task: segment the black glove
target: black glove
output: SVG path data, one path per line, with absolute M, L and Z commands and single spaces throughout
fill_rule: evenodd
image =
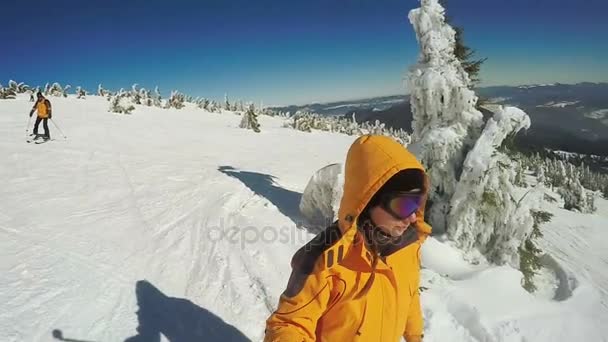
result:
M 49 113 L 48 118 L 51 119 L 52 118 L 52 114 Z
M 31 118 L 33 114 L 31 111 L 29 114 L 30 119 Z

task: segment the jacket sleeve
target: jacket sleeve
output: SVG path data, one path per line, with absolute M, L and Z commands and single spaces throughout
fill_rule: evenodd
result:
M 293 265 L 291 275 L 286 289 L 280 297 L 277 310 L 266 321 L 265 342 L 311 342 L 316 340 L 316 332 L 317 322 L 326 309 L 330 300 L 331 292 L 331 285 L 326 278 L 323 273 L 317 266 L 313 272 L 308 272 L 297 265 Z
M 405 341 L 418 341 L 423 335 L 424 324 L 420 300 L 420 293 L 419 289 L 420 283 L 420 278 L 421 256 L 420 251 L 425 237 L 418 242 L 414 265 L 416 274 L 414 287 L 415 289 L 410 302 L 410 306 L 408 312 L 407 320 L 404 332 Z

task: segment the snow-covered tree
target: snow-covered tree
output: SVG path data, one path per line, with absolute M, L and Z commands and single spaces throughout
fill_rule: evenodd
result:
M 52 84 L 48 90 L 48 95 L 58 97 L 63 97 L 64 91 L 62 87 L 61 87 L 59 83 L 56 82 Z
M 505 139 L 530 125 L 529 117 L 522 111 L 512 107 L 500 108 L 483 128 L 483 115 L 476 109 L 477 95 L 470 89 L 471 81 L 454 51 L 456 32 L 445 23 L 444 10 L 437 0 L 421 0 L 421 7 L 410 12 L 409 19 L 414 27 L 421 50 L 418 63 L 409 70 L 408 84 L 413 115 L 413 144 L 411 148 L 425 166 L 432 182 L 427 219 L 437 232 L 447 231 L 451 239 L 465 251 L 479 250 L 489 261 L 499 264 L 508 263 L 519 265 L 518 249 L 530 235 L 533 224 L 531 213 L 533 199 L 539 194 L 531 193 L 523 198 L 517 195 L 511 180 L 515 178 L 516 171 L 510 157 L 499 150 Z
M 224 108 L 226 111 L 230 111 L 231 109 L 231 107 L 230 102 L 229 102 L 227 93 L 225 94 L 224 103 Z
M 128 93 L 121 89 L 116 95 L 110 96 L 110 104 L 109 111 L 114 113 L 125 114 L 131 114 L 135 108 L 131 101 L 130 101 Z
M 591 212 L 591 207 L 588 202 L 588 196 L 586 191 L 582 185 L 581 185 L 579 180 L 575 178 L 572 178 L 567 180 L 565 185 L 558 190 L 558 192 L 562 197 L 564 201 L 564 209 L 571 210 L 577 210 L 583 213 L 587 213 Z
M 175 91 L 172 91 L 171 95 L 167 102 L 166 107 L 167 108 L 171 108 L 180 109 L 184 107 L 185 97 L 185 95 L 179 92 L 174 90 Z
M 8 88 L 4 88 L 0 83 L 0 99 L 14 99 L 16 96 L 16 92 L 9 87 Z
M 517 160 L 518 165 L 514 167 L 516 170 L 515 177 L 513 181 L 514 185 L 521 187 L 527 187 L 527 185 L 525 177 L 525 169 L 521 160 Z
M 198 107 L 207 111 L 208 111 L 208 107 L 210 103 L 210 101 L 208 99 L 204 98 L 197 101 L 197 105 Z
M 102 84 L 99 84 L 98 87 L 97 91 L 97 95 L 103 97 L 107 97 L 105 96 L 109 93 L 108 92 L 107 90 L 103 88 Z
M 242 119 L 240 125 L 241 128 L 250 129 L 257 133 L 260 133 L 260 126 L 257 119 L 258 114 L 255 112 L 255 108 L 253 104 L 250 104 L 247 111 L 242 115 Z
M 207 111 L 214 113 L 220 113 L 221 111 L 221 107 L 216 101 L 212 100 L 211 100 L 207 106 Z
M 133 84 L 129 96 L 134 104 L 142 104 L 142 99 L 141 95 L 140 90 L 137 89 L 138 84 Z
M 536 290 L 536 286 L 534 282 L 534 277 L 541 268 L 542 266 L 540 262 L 541 251 L 535 244 L 534 240 L 543 236 L 539 228 L 542 224 L 551 220 L 553 214 L 538 210 L 532 211 L 533 223 L 533 227 L 530 235 L 519 248 L 520 263 L 519 268 L 523 274 L 522 285 L 528 292 L 533 292 Z
M 507 108 L 497 113 L 490 119 L 474 147 L 467 155 L 454 194 L 449 203 L 451 209 L 447 217 L 449 237 L 460 247 L 466 251 L 477 249 L 487 257 L 489 261 L 499 264 L 508 263 L 517 264 L 517 249 L 529 235 L 533 224 L 530 214 L 534 195 L 539 196 L 539 193 L 530 194 L 526 200 L 517 195 L 511 180 L 515 178 L 516 170 L 510 158 L 506 154 L 496 151 L 506 136 L 506 135 L 528 126 L 530 122 L 528 116 L 518 108 Z
M 76 95 L 77 99 L 85 99 L 87 94 L 86 90 L 85 90 L 79 86 L 76 89 Z
M 13 80 L 9 80 L 8 87 L 10 90 L 16 94 L 21 94 L 25 93 L 30 90 L 30 87 L 22 82 L 18 83 L 17 82 Z
M 50 88 L 50 84 L 48 83 L 47 82 L 44 88 L 44 95 L 47 96 L 49 95 Z
M 152 94 L 152 98 L 153 106 L 158 107 L 162 107 L 162 97 L 159 90 L 158 86 L 156 86 L 154 92 L 154 94 Z
M 449 208 L 449 202 L 454 193 L 460 171 L 466 155 L 477 139 L 483 122 L 483 116 L 475 107 L 477 99 L 474 92 L 469 89 L 470 82 L 469 77 L 459 61 L 454 55 L 455 31 L 444 22 L 444 9 L 434 0 L 423 0 L 421 8 L 412 10 L 409 15 L 410 21 L 414 27 L 421 51 L 418 64 L 411 68 L 408 77 L 408 87 L 411 92 L 410 99 L 413 115 L 413 141 L 417 144 L 411 148 L 427 168 L 428 173 L 433 182 L 433 189 L 429 198 L 431 204 L 428 209 L 429 220 L 436 231 L 445 231 L 447 224 L 446 220 Z
M 67 98 L 68 94 L 68 92 L 71 88 L 71 85 L 67 84 L 69 85 L 66 85 L 63 89 L 63 97 L 66 98 Z

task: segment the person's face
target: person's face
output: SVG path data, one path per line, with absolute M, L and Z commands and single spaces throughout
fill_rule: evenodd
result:
M 370 209 L 370 215 L 372 220 L 377 226 L 380 229 L 385 233 L 393 237 L 398 237 L 402 235 L 410 225 L 416 221 L 416 216 L 415 212 L 409 216 L 403 219 L 399 219 L 388 212 L 380 206 L 376 206 Z

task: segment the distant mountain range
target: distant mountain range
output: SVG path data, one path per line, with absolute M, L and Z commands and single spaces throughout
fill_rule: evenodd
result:
M 523 147 L 537 148 L 542 147 L 579 153 L 608 156 L 608 83 L 585 83 L 574 84 L 550 84 L 515 86 L 503 86 L 479 88 L 476 92 L 484 104 L 484 117 L 490 117 L 495 109 L 500 105 L 512 105 L 520 108 L 530 115 L 532 126 L 528 131 L 520 133 L 516 138 L 516 143 Z M 358 122 L 379 120 L 388 126 L 411 131 L 412 115 L 408 95 L 399 95 L 358 100 L 300 106 L 279 107 L 275 109 L 294 113 L 299 110 L 334 116 L 351 116 L 353 112 Z

